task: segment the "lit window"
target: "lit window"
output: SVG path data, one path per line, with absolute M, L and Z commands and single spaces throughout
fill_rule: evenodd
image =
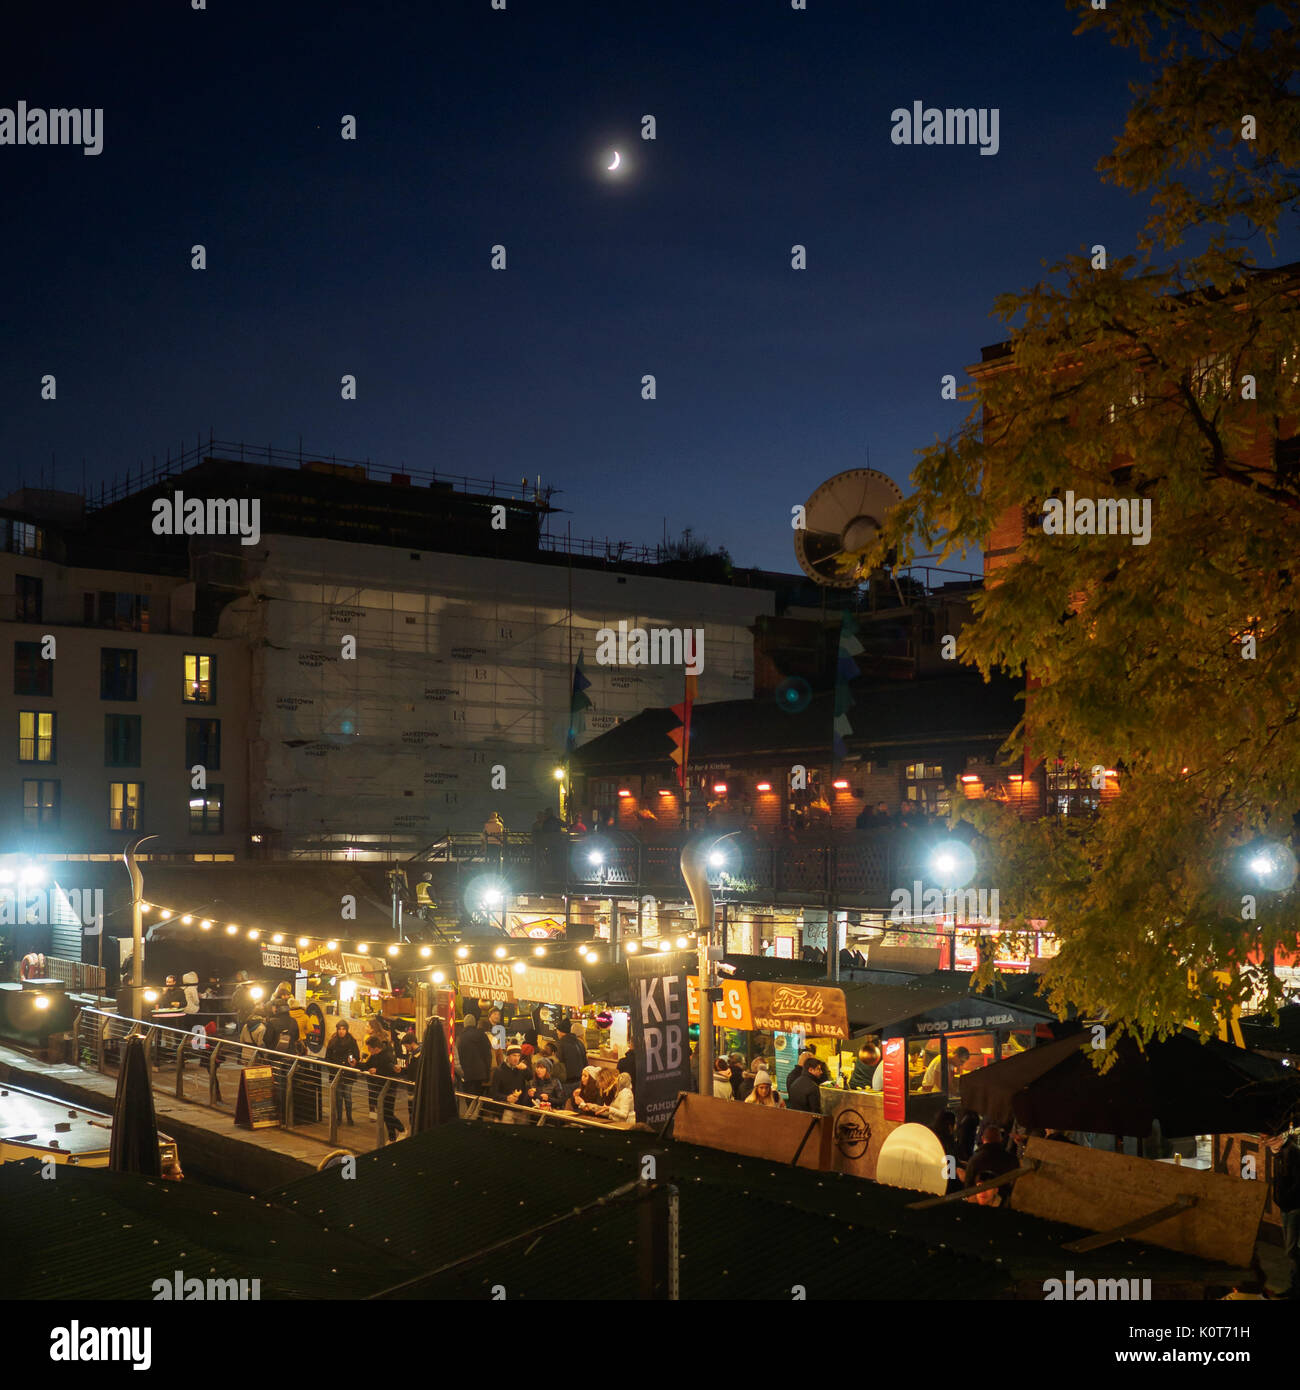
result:
M 109 799 L 110 805 L 109 830 L 137 831 L 142 828 L 142 812 L 143 784 L 134 782 L 114 782 L 109 784 Z
M 47 762 L 52 763 L 56 761 L 55 737 L 55 713 L 47 711 L 20 711 L 19 716 L 19 762 Z
M 190 703 L 216 703 L 216 660 L 213 656 L 198 654 L 184 654 L 184 701 Z

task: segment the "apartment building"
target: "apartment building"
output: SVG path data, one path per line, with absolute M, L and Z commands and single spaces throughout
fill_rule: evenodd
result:
M 240 642 L 194 634 L 194 585 L 176 576 L 77 564 L 81 498 L 30 494 L 8 498 L 0 509 L 0 845 L 4 851 L 57 856 L 115 854 L 138 835 L 157 836 L 148 848 L 157 854 L 204 858 L 238 852 L 247 842 L 247 651 Z

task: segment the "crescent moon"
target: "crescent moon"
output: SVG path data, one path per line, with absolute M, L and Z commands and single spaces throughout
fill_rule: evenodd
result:
M 616 170 L 619 166 L 621 162 L 621 154 L 616 150 L 614 153 L 613 162 L 606 168 L 610 171 Z

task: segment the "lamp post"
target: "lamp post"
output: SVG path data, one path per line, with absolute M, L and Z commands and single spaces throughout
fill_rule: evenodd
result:
M 698 1090 L 701 1095 L 712 1095 L 714 1037 L 713 1004 L 721 999 L 723 993 L 717 983 L 717 960 L 719 953 L 712 943 L 714 899 L 707 872 L 710 866 L 717 867 L 722 861 L 722 852 L 717 848 L 723 841 L 742 832 L 734 831 L 717 838 L 688 840 L 681 852 L 681 871 L 691 896 L 696 915 L 699 988 L 697 994 L 699 1005 Z
M 120 987 L 117 992 L 118 1013 L 133 1019 L 141 1019 L 144 1002 L 144 947 L 142 917 L 143 886 L 142 875 L 135 858 L 138 848 L 147 841 L 158 837 L 151 835 L 136 838 L 124 849 L 123 858 L 132 883 L 132 977 L 130 986 Z

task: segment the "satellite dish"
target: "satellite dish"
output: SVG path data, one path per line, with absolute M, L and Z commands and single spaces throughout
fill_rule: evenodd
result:
M 802 570 L 819 584 L 829 587 L 853 588 L 870 576 L 864 557 L 881 530 L 886 514 L 904 500 L 902 491 L 892 479 L 874 469 L 862 468 L 841 472 L 820 485 L 809 498 L 805 510 L 805 528 L 795 531 L 795 553 Z

